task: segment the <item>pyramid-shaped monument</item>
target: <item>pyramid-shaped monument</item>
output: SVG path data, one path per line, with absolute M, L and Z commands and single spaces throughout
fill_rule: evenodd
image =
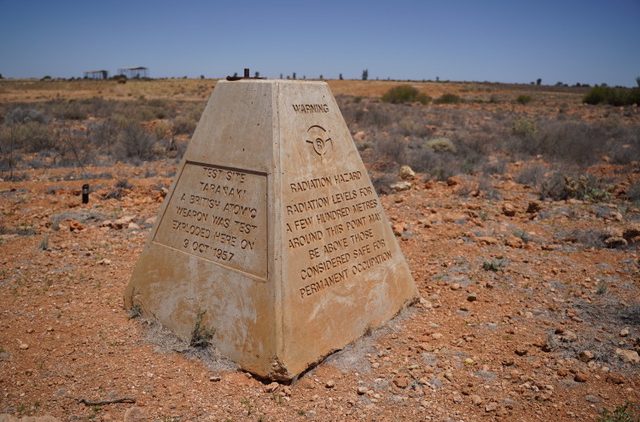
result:
M 204 335 L 223 354 L 246 370 L 265 378 L 288 381 L 331 353 L 347 345 L 371 329 L 381 326 L 417 297 L 415 283 L 328 84 L 319 82 L 244 79 L 218 82 L 197 127 L 125 293 L 125 307 L 137 309 L 167 327 L 185 341 Z

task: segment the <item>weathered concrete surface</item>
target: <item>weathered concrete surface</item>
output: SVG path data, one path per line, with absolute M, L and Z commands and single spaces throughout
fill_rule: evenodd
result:
M 328 86 L 322 82 L 244 80 L 218 83 L 190 143 L 173 186 L 160 211 L 158 221 L 139 260 L 125 294 L 126 307 L 138 306 L 144 314 L 154 317 L 184 339 L 190 339 L 199 325 L 199 335 L 210 333 L 217 348 L 243 368 L 266 378 L 289 380 L 325 356 L 361 336 L 367 330 L 383 324 L 417 296 L 415 284 L 344 121 Z

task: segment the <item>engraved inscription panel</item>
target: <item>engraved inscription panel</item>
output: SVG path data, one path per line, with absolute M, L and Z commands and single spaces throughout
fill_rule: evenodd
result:
M 284 203 L 286 236 L 286 247 L 295 265 L 290 269 L 292 279 L 297 280 L 298 298 L 303 301 L 347 280 L 357 280 L 364 273 L 393 258 L 393 253 L 385 238 L 385 230 L 381 205 L 373 187 L 362 170 L 354 170 L 348 171 L 340 171 L 315 177 L 292 180 L 285 188 L 289 201 Z
M 262 279 L 267 279 L 267 175 L 241 170 L 188 162 L 185 166 L 174 191 L 171 196 L 164 215 L 154 238 L 155 242 L 211 261 L 223 266 L 251 274 Z

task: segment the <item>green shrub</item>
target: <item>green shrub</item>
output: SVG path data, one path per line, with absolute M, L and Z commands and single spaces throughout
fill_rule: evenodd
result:
M 432 101 L 430 97 L 421 93 L 414 87 L 410 85 L 401 85 L 389 89 L 382 97 L 382 101 L 393 104 L 418 102 L 425 105 Z
M 623 106 L 635 104 L 640 106 L 640 88 L 614 88 L 603 86 L 598 86 L 592 88 L 588 94 L 584 97 L 583 102 L 593 105 L 602 104 L 606 104 L 616 106 Z
M 528 95 L 520 95 L 516 98 L 516 102 L 522 105 L 526 105 L 530 103 L 532 101 L 532 97 Z
M 520 137 L 525 137 L 532 136 L 536 131 L 536 126 L 535 122 L 529 119 L 525 118 L 519 118 L 513 121 L 512 130 L 513 134 Z
M 540 195 L 541 199 L 550 198 L 554 200 L 564 200 L 572 198 L 596 202 L 608 200 L 610 196 L 608 189 L 602 181 L 590 175 L 569 176 L 556 172 L 542 182 L 540 190 Z
M 425 144 L 426 147 L 429 148 L 435 152 L 449 152 L 454 154 L 458 151 L 455 146 L 451 140 L 447 138 L 439 137 L 441 138 L 435 138 L 428 140 Z
M 462 98 L 457 95 L 453 94 L 446 93 L 441 96 L 434 101 L 434 103 L 439 104 L 456 104 L 461 103 L 463 102 Z

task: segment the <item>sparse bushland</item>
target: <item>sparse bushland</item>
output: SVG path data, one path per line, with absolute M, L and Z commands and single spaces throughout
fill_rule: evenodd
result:
M 25 104 L 21 103 L 0 103 L 0 171 L 11 173 L 2 177 L 14 178 L 18 176 L 17 169 L 67 166 L 82 167 L 91 164 L 110 164 L 117 161 L 133 163 L 161 158 L 180 158 L 185 149 L 186 141 L 193 132 L 204 106 L 203 102 L 162 100 L 140 98 L 132 101 L 114 101 L 95 97 L 81 100 L 57 100 Z
M 594 105 L 601 104 L 606 104 L 614 106 L 640 105 L 640 87 L 634 88 L 614 88 L 603 86 L 592 87 L 588 94 L 584 97 L 583 101 L 588 104 Z

